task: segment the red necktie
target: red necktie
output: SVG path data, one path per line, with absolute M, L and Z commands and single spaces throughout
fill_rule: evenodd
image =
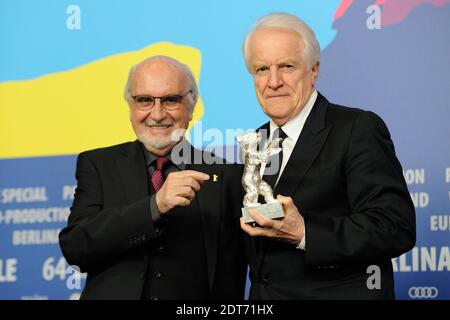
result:
M 156 169 L 153 174 L 151 178 L 153 187 L 154 187 L 155 192 L 158 192 L 162 186 L 164 181 L 163 172 L 162 170 L 164 166 L 169 160 L 168 158 L 164 157 L 158 157 L 156 160 Z

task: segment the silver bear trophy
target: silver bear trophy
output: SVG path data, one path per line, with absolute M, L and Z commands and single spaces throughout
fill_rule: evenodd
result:
M 284 217 L 282 206 L 273 196 L 273 190 L 261 177 L 260 170 L 263 163 L 267 164 L 272 155 L 279 153 L 282 149 L 278 146 L 281 139 L 273 139 L 266 149 L 262 151 L 258 151 L 258 145 L 261 141 L 261 132 L 249 132 L 237 136 L 236 138 L 241 148 L 241 153 L 244 164 L 244 170 L 242 178 L 242 185 L 246 193 L 243 200 L 242 213 L 245 223 L 255 222 L 248 214 L 248 209 L 252 208 L 267 217 L 273 219 Z M 257 201 L 260 194 L 263 197 L 266 204 L 262 204 Z

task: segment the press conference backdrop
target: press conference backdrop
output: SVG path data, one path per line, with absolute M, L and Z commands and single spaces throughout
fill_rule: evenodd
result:
M 270 12 L 283 11 L 295 14 L 307 21 L 315 31 L 322 47 L 321 68 L 318 84 L 319 91 L 336 103 L 359 107 L 376 112 L 385 120 L 391 132 L 417 214 L 417 245 L 411 251 L 393 260 L 397 297 L 401 299 L 450 299 L 450 281 L 450 109 L 450 0 L 333 0 L 289 1 L 283 0 L 170 1 L 42 0 L 38 1 L 0 0 L 0 299 L 78 299 L 86 277 L 66 264 L 58 245 L 58 233 L 66 223 L 76 184 L 74 176 L 76 155 L 83 150 L 120 143 L 134 139 L 128 119 L 127 106 L 121 96 L 130 66 L 151 55 L 160 54 L 172 56 L 189 65 L 197 78 L 201 92 L 189 138 L 197 147 L 233 146 L 236 132 L 257 127 L 267 120 L 256 101 L 251 78 L 246 72 L 241 53 L 241 41 L 256 19 Z

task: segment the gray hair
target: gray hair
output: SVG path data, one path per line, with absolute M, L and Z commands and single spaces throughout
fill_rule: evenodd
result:
M 158 56 L 153 56 L 135 65 L 130 69 L 127 81 L 125 86 L 124 93 L 124 97 L 129 105 L 132 103 L 131 90 L 131 80 L 137 68 L 142 64 L 158 60 L 162 60 L 174 66 L 179 70 L 185 74 L 188 80 L 188 85 L 192 93 L 188 95 L 189 101 L 189 107 L 193 109 L 197 101 L 198 95 L 198 87 L 196 83 L 195 79 L 189 67 L 188 66 L 173 58 L 166 56 L 160 55 Z
M 303 41 L 304 47 L 302 58 L 309 71 L 320 59 L 320 46 L 317 40 L 314 32 L 304 21 L 293 15 L 286 13 L 272 13 L 265 16 L 256 22 L 252 29 L 244 40 L 243 47 L 244 58 L 248 70 L 251 72 L 251 67 L 249 48 L 249 41 L 252 35 L 256 30 L 264 28 L 281 28 L 291 30 L 295 32 L 299 35 L 299 40 Z

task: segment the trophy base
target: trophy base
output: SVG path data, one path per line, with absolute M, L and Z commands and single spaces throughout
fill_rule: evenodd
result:
M 254 209 L 259 213 L 267 218 L 272 219 L 282 218 L 284 217 L 284 213 L 282 205 L 280 202 L 276 202 L 272 203 L 268 203 L 251 207 L 243 207 L 242 210 L 242 216 L 244 220 L 245 223 L 250 223 L 255 221 L 249 216 L 248 212 L 249 209 Z

